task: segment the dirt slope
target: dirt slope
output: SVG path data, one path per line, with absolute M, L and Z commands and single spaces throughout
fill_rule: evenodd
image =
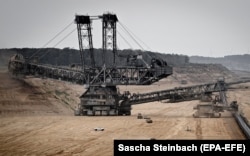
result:
M 71 115 L 73 111 L 74 107 L 79 101 L 77 91 L 73 91 L 74 85 L 67 83 L 58 81 L 50 80 L 45 80 L 47 79 L 42 80 L 39 78 L 30 78 L 20 79 L 12 78 L 5 72 L 1 72 L 0 75 L 1 82 L 0 91 L 0 115 L 4 116 L 29 115 L 29 116 L 36 115 Z
M 226 112 L 222 114 L 222 118 L 192 118 L 194 112 L 193 107 L 200 101 L 191 101 L 176 103 L 169 103 L 153 102 L 133 106 L 131 116 L 108 117 L 101 117 L 73 116 L 73 109 L 79 102 L 79 97 L 84 91 L 82 86 L 50 79 L 27 78 L 23 81 L 11 79 L 6 72 L 0 73 L 0 113 L 0 155 L 6 156 L 11 155 L 56 155 L 69 156 L 73 155 L 86 156 L 108 156 L 113 155 L 113 139 L 148 139 L 152 138 L 159 139 L 243 139 L 245 138 L 230 113 Z M 188 84 L 180 84 L 180 75 L 175 75 L 178 77 L 172 77 L 162 80 L 151 86 L 120 86 L 120 91 L 129 90 L 135 92 L 148 92 L 175 87 L 181 85 L 189 85 L 194 84 L 189 77 L 184 77 L 188 80 Z M 249 84 L 243 84 L 235 86 L 236 90 L 228 93 L 230 100 L 237 99 L 245 114 L 250 114 L 248 100 L 249 91 Z M 151 118 L 154 123 L 146 123 L 144 119 L 137 119 L 137 113 L 142 113 L 143 115 Z M 104 128 L 104 131 L 93 131 L 97 127 Z

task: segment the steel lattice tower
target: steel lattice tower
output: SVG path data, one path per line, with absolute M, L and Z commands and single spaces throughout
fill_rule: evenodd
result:
M 103 64 L 105 64 L 105 58 L 106 54 L 105 54 L 107 50 L 112 50 L 113 54 L 113 63 L 114 65 L 116 61 L 115 59 L 117 47 L 116 30 L 116 23 L 118 20 L 117 16 L 115 14 L 111 14 L 110 13 L 106 14 L 103 14 L 102 19 L 103 17 L 103 22 L 102 26 L 103 30 Z
M 94 67 L 95 67 L 95 63 L 93 51 L 92 33 L 91 32 L 91 21 L 89 16 L 77 15 L 76 14 L 75 21 L 77 25 L 78 37 L 79 42 L 79 46 L 81 61 L 82 68 L 84 71 L 85 67 L 86 60 L 83 59 L 87 56 L 84 55 L 84 50 L 87 50 L 87 48 L 90 52 L 91 62 L 91 66 Z

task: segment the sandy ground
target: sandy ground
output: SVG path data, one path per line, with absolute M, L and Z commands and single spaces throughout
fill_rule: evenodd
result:
M 133 106 L 131 116 L 103 117 L 73 116 L 73 110 L 79 101 L 78 97 L 82 94 L 84 90 L 82 86 L 56 80 L 33 78 L 27 78 L 23 81 L 15 79 L 10 79 L 9 75 L 5 72 L 0 72 L 0 155 L 6 156 L 11 155 L 61 155 L 68 156 L 72 155 L 97 156 L 108 156 L 113 155 L 113 139 L 149 139 L 153 138 L 158 139 L 245 139 L 245 137 L 239 128 L 229 112 L 223 113 L 221 118 L 192 118 L 194 112 L 193 107 L 200 101 L 191 101 L 176 103 L 169 103 L 153 102 Z M 250 88 L 250 83 L 234 85 L 234 90 L 228 92 L 229 100 L 237 100 L 243 113 L 250 119 L 250 105 L 249 100 Z M 178 81 L 171 81 L 172 78 L 162 80 L 151 86 L 121 86 L 120 91 L 131 90 L 134 92 L 149 92 L 155 90 L 165 89 L 180 85 Z M 142 113 L 143 115 L 151 118 L 154 123 L 148 123 L 143 119 L 137 119 L 137 113 Z M 97 127 L 104 128 L 104 131 L 93 131 Z

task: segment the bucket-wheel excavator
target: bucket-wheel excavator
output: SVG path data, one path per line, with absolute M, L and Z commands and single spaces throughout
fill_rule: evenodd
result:
M 76 83 L 83 84 L 87 91 L 80 96 L 81 102 L 75 111 L 75 115 L 131 115 L 131 108 L 120 104 L 123 99 L 117 89 L 117 85 L 148 85 L 153 83 L 172 74 L 172 67 L 168 65 L 165 61 L 153 58 L 150 64 L 143 60 L 142 55 L 124 55 L 117 54 L 117 43 L 116 24 L 119 20 L 115 14 L 107 13 L 99 16 L 75 15 L 74 21 L 77 26 L 77 30 L 81 63 L 80 68 L 71 69 L 64 67 L 41 64 L 34 61 L 30 58 L 26 59 L 18 53 L 9 60 L 9 71 L 15 75 L 19 74 L 40 76 L 57 79 L 69 81 Z M 102 60 L 95 60 L 95 58 L 92 37 L 92 22 L 95 20 L 102 20 Z M 132 62 L 125 65 L 120 65 L 117 61 L 117 57 L 125 56 L 125 59 Z M 86 63 L 87 53 L 89 53 L 91 64 Z M 106 54 L 111 51 L 113 54 L 113 58 L 111 58 Z M 135 62 L 143 62 L 139 64 Z
M 149 62 L 144 61 L 141 55 L 122 55 L 117 53 L 116 23 L 119 21 L 115 14 L 107 13 L 99 16 L 76 15 L 74 21 L 77 26 L 77 30 L 81 62 L 80 67 L 75 69 L 57 66 L 41 64 L 31 59 L 31 57 L 27 59 L 19 54 L 14 55 L 9 62 L 9 71 L 15 75 L 21 74 L 26 75 L 33 75 L 69 81 L 84 85 L 86 91 L 80 97 L 81 101 L 74 113 L 77 116 L 81 115 L 88 116 L 101 115 L 105 116 L 110 115 L 130 115 L 132 105 L 155 101 L 168 100 L 171 102 L 175 102 L 199 99 L 210 99 L 208 104 L 199 105 L 195 108 L 198 110 L 194 115 L 194 117 L 208 116 L 215 117 L 219 117 L 218 113 L 226 109 L 230 110 L 238 108 L 236 103 L 228 105 L 226 99 L 225 93 L 228 84 L 223 81 L 187 87 L 183 87 L 141 94 L 132 94 L 128 91 L 121 93 L 118 90 L 117 85 L 149 85 L 169 76 L 173 73 L 173 68 L 168 65 L 166 61 L 154 58 Z M 102 60 L 95 60 L 95 56 L 92 38 L 92 24 L 93 20 L 102 20 Z M 120 65 L 117 58 L 124 57 L 127 61 L 133 61 L 125 65 Z M 213 102 L 211 95 L 216 92 L 220 93 L 215 102 Z M 88 52 L 89 54 L 90 64 L 86 64 L 87 54 Z M 113 52 L 113 57 L 111 58 L 107 56 L 107 52 Z M 143 62 L 139 66 L 138 62 Z

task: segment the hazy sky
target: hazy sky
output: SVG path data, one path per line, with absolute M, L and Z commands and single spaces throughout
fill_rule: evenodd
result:
M 21 48 L 25 47 L 36 48 L 41 48 L 59 32 L 74 20 L 75 14 L 101 15 L 106 12 L 117 14 L 119 22 L 127 27 L 137 38 L 145 50 L 151 50 L 156 52 L 167 53 L 182 54 L 190 56 L 194 55 L 205 56 L 220 57 L 225 55 L 246 54 L 250 54 L 250 0 L 0 0 L 0 19 L 1 23 L 0 30 L 0 48 L 12 48 L 16 47 Z M 77 26 L 73 23 L 69 28 L 46 47 L 62 48 L 67 47 L 78 49 L 78 40 L 76 31 L 59 44 L 56 44 Z M 135 43 L 123 30 L 118 22 L 117 27 L 119 33 L 117 36 L 118 48 L 123 49 L 132 48 L 122 39 L 121 35 L 131 44 L 133 49 L 141 49 Z M 101 29 L 101 20 L 93 21 L 93 43 L 95 48 L 101 48 L 101 42 L 102 38 Z M 143 45 L 142 40 L 147 46 Z

